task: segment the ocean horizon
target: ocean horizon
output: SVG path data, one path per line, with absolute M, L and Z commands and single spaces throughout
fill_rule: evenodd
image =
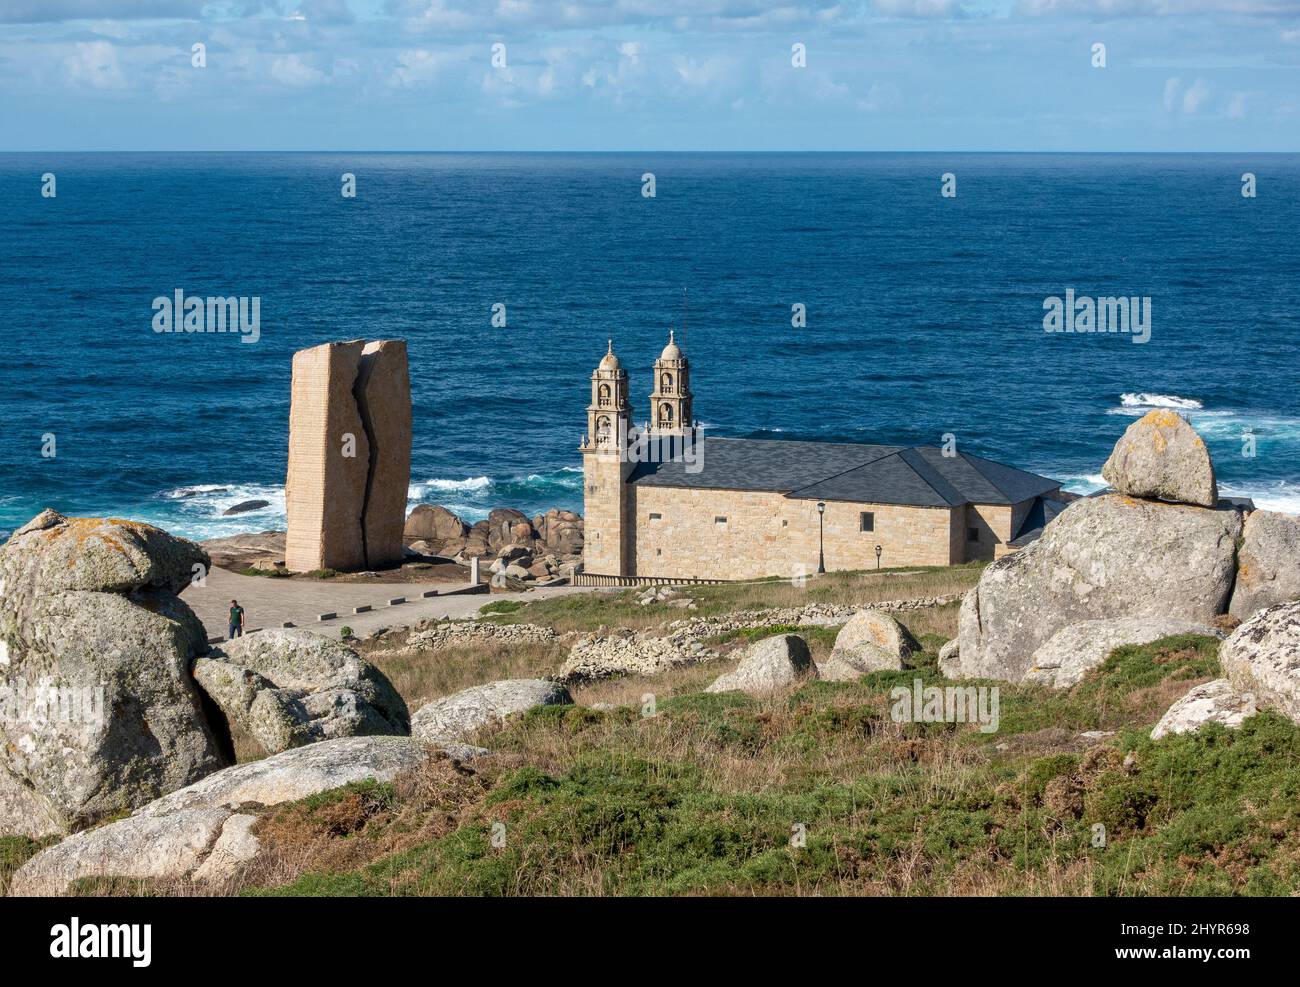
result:
M 1152 407 L 1183 412 L 1210 444 L 1223 494 L 1252 497 L 1262 507 L 1300 513 L 1300 399 L 1293 384 L 1300 325 L 1300 155 L 890 152 L 92 153 L 0 153 L 4 240 L 0 300 L 19 342 L 0 372 L 0 529 L 12 530 L 48 506 L 69 514 L 132 517 L 196 539 L 283 527 L 290 363 L 294 350 L 335 339 L 397 337 L 408 340 L 415 421 L 410 502 L 440 503 L 473 522 L 495 507 L 583 510 L 580 453 L 591 372 L 611 339 L 629 374 L 636 421 L 645 418 L 651 364 L 672 328 L 691 362 L 696 414 L 710 435 L 941 445 L 950 434 L 962 450 L 1054 477 L 1078 493 L 1101 488 L 1100 467 L 1125 425 Z M 155 333 L 152 299 L 176 293 L 259 298 L 259 335 Z M 1150 299 L 1151 336 L 1044 332 L 1044 301 L 1067 293 Z M 267 508 L 226 518 L 221 511 L 247 499 L 267 499 Z M 356 198 L 339 195 L 343 172 L 356 175 Z M 41 196 L 42 174 L 57 175 L 57 196 Z M 1257 197 L 1242 197 L 1242 174 L 1256 175 Z M 942 174 L 955 174 L 957 196 L 941 196 Z M 791 326 L 794 305 L 805 306 L 806 326 Z M 644 174 L 654 174 L 655 197 L 642 196 Z

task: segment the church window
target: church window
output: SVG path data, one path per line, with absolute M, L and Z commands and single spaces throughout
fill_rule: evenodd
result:
M 658 513 L 649 513 L 649 519 L 653 521 L 654 520 L 659 520 L 662 518 L 662 514 Z
M 661 376 L 661 391 L 664 393 L 673 393 L 673 385 L 672 376 L 666 373 Z
M 610 387 L 606 384 L 601 384 L 599 390 L 599 404 L 605 406 L 610 404 Z
M 673 415 L 672 406 L 667 403 L 662 403 L 660 410 L 660 424 L 671 424 L 673 420 Z
M 874 532 L 874 512 L 860 512 L 860 532 Z
M 715 516 L 714 520 L 715 526 L 725 526 L 727 522 L 727 518 L 724 516 Z

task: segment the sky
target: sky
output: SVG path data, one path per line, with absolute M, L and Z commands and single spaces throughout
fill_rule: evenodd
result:
M 0 150 L 751 151 L 865 150 L 1020 151 L 1294 151 L 1300 149 L 1300 0 L 531 0 L 0 0 Z

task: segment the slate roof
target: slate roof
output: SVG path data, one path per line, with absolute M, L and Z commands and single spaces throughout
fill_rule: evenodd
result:
M 638 464 L 629 480 L 637 485 L 781 492 L 792 498 L 935 507 L 953 507 L 968 503 L 1006 505 L 1021 502 L 1058 489 L 1059 482 L 969 454 L 946 457 L 938 448 L 740 438 L 704 437 L 700 472 L 688 472 L 684 461 Z
M 1064 502 L 1041 496 L 1035 498 L 1034 502 L 1009 544 L 1014 547 L 1023 547 L 1038 539 L 1047 525 L 1068 505 Z

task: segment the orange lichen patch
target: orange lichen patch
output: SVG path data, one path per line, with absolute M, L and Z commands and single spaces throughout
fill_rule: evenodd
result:
M 1183 420 L 1174 412 L 1167 410 L 1153 410 L 1145 415 L 1141 421 L 1164 428 L 1176 428 Z

